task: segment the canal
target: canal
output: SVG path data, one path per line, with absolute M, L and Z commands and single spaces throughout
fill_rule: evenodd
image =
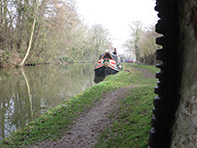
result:
M 90 64 L 74 64 L 70 65 L 64 65 L 60 66 L 54 65 L 50 65 L 32 66 L 15 69 L 0 69 L 0 140 L 10 135 L 13 131 L 26 125 L 30 122 L 35 119 L 50 108 L 56 106 L 66 100 L 78 94 L 88 88 L 94 85 L 94 65 Z

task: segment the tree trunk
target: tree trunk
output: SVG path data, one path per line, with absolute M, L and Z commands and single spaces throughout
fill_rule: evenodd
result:
M 36 11 L 34 15 L 34 20 L 32 25 L 31 34 L 30 36 L 28 48 L 25 56 L 22 61 L 18 66 L 22 67 L 24 64 L 29 54 L 31 48 L 32 42 L 34 31 L 36 21 L 36 17 L 38 8 L 38 4 L 36 1 Z

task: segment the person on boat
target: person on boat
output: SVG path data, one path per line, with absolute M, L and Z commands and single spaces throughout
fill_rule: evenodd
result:
M 113 54 L 116 55 L 117 55 L 116 48 L 114 48 L 114 50 Z
M 114 50 L 113 54 L 117 56 L 116 63 L 117 61 L 117 65 L 119 69 L 122 69 L 121 61 L 119 56 L 117 54 L 116 48 L 114 48 Z

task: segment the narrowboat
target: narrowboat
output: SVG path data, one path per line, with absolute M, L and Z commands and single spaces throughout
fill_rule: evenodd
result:
M 119 67 L 120 63 L 117 54 L 116 56 L 116 52 L 114 53 L 111 52 L 107 50 L 102 54 L 100 55 L 98 63 L 96 65 L 94 71 L 95 69 L 95 76 L 102 76 L 104 77 L 108 75 L 115 74 L 119 72 Z

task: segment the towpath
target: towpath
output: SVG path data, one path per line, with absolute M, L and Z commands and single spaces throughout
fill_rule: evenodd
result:
M 121 88 L 107 93 L 103 96 L 105 98 L 100 101 L 96 102 L 94 107 L 93 107 L 89 110 L 85 112 L 76 120 L 74 125 L 72 125 L 71 130 L 66 132 L 64 136 L 60 139 L 58 141 L 54 141 L 46 140 L 33 146 L 25 146 L 28 148 L 93 148 L 94 146 L 97 142 L 97 138 L 101 132 L 109 126 L 113 119 L 110 119 L 109 116 L 112 112 L 118 109 L 117 103 L 127 95 L 132 86 L 128 86 L 130 87 Z M 154 75 L 144 69 L 133 67 L 135 68 L 143 73 L 145 78 L 155 78 Z

